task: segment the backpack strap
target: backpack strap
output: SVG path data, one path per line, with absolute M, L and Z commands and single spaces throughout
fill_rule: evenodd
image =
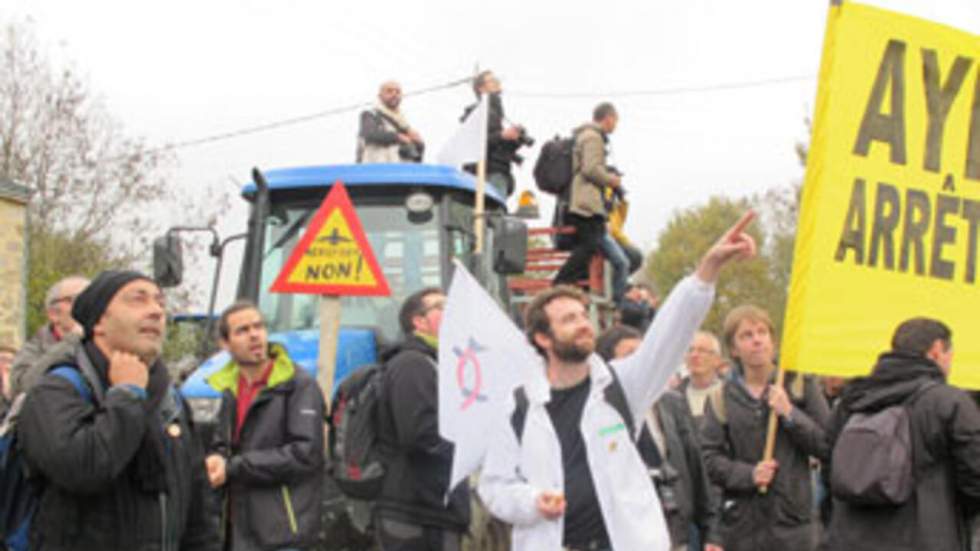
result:
M 708 402 L 710 403 L 715 416 L 722 425 L 727 425 L 727 414 L 724 396 L 725 382 L 723 381 L 711 389 L 708 394 Z
M 903 402 L 906 407 L 911 407 L 925 392 L 941 384 L 938 381 L 930 379 L 920 384 L 912 394 Z
M 79 347 L 76 353 L 76 362 L 75 366 L 81 373 L 87 381 L 97 403 L 103 403 L 105 390 L 101 379 L 98 372 L 85 352 L 83 347 Z
M 527 414 L 529 406 L 529 401 L 526 391 L 523 386 L 518 386 L 513 393 L 515 405 L 510 421 L 518 442 L 521 443 L 526 421 Z
M 81 372 L 73 366 L 67 365 L 61 365 L 50 370 L 48 373 L 69 381 L 75 388 L 78 393 L 89 403 L 93 402 L 93 393 L 89 386 L 84 380 Z
M 384 120 L 391 124 L 395 129 L 399 133 L 407 133 L 410 129 L 404 127 L 397 121 L 379 109 L 375 109 L 375 113 L 379 118 Z
M 630 437 L 634 438 L 636 434 L 634 420 L 620 380 L 615 370 L 611 367 L 608 368 L 612 376 L 612 382 L 604 390 L 605 399 L 622 417 L 629 432 Z
M 622 417 L 632 439 L 636 433 L 634 420 L 621 383 L 614 369 L 610 368 L 613 380 L 604 390 L 604 398 Z M 510 422 L 519 443 L 521 442 L 526 423 L 526 419 L 529 406 L 529 401 L 526 391 L 523 386 L 516 387 L 513 394 L 515 405 Z

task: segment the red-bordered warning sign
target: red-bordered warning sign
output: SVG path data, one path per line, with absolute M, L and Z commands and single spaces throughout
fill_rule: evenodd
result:
M 343 184 L 337 181 L 315 214 L 301 239 L 270 289 L 271 292 L 333 295 L 390 296 L 390 289 L 375 257 Z

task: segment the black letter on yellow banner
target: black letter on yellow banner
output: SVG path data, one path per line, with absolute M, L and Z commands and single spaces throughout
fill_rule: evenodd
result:
M 872 227 L 868 265 L 874 268 L 877 264 L 878 252 L 880 247 L 884 241 L 884 267 L 890 270 L 894 269 L 894 252 L 893 234 L 898 225 L 900 214 L 900 200 L 898 190 L 892 185 L 885 183 L 878 183 L 876 193 L 874 219 Z
M 915 263 L 915 274 L 920 275 L 925 275 L 925 256 L 924 241 L 930 225 L 931 209 L 929 197 L 926 193 L 920 190 L 909 189 L 906 193 L 906 200 L 902 242 L 900 253 L 899 270 L 906 273 L 909 268 L 910 256 L 914 255 Z
M 838 247 L 834 256 L 835 261 L 840 262 L 844 260 L 848 249 L 853 249 L 856 263 L 860 265 L 863 261 L 863 251 L 866 219 L 865 210 L 865 181 L 859 177 L 854 183 L 847 213 Z
M 980 71 L 978 71 L 975 87 L 972 109 L 971 125 L 970 129 L 967 156 L 965 176 L 970 179 L 980 180 Z
M 883 56 L 861 124 L 853 151 L 856 155 L 867 156 L 872 141 L 880 141 L 890 144 L 890 159 L 892 163 L 904 165 L 906 161 L 904 112 L 904 57 L 906 49 L 905 42 L 890 39 Z M 885 93 L 890 90 L 891 104 L 890 112 L 887 116 L 881 112 L 881 105 L 884 101 Z
M 959 91 L 966 77 L 973 60 L 959 55 L 955 60 L 945 83 L 941 85 L 940 69 L 936 51 L 929 49 L 923 49 L 923 76 L 925 88 L 928 119 L 928 128 L 925 146 L 924 169 L 934 172 L 940 172 L 941 156 L 944 126 L 951 106 Z

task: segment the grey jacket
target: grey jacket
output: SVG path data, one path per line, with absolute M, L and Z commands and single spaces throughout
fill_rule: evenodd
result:
M 607 168 L 606 149 L 606 137 L 601 128 L 595 123 L 588 123 L 575 129 L 575 143 L 573 157 L 573 168 L 574 174 L 571 187 L 569 206 L 569 212 L 585 217 L 600 216 L 606 217 L 607 213 L 603 195 L 604 189 L 617 177 Z
M 754 484 L 753 469 L 763 456 L 770 409 L 765 394 L 761 400 L 751 396 L 740 378 L 725 382 L 721 392 L 724 405 L 719 408 L 710 398 L 706 408 L 701 442 L 705 463 L 710 479 L 722 489 L 721 532 L 725 551 L 782 551 L 788 549 L 803 551 L 812 548 L 810 531 L 812 500 L 809 460 L 811 456 L 823 460 L 829 455 L 825 430 L 830 415 L 825 399 L 811 378 L 805 376 L 801 384 L 794 381 L 798 375 L 790 373 L 786 376 L 785 386 L 794 406 L 789 421 L 779 419 L 775 443 L 774 457 L 779 466 L 772 484 L 764 495 Z M 725 422 L 719 419 L 717 410 L 724 410 Z
M 21 348 L 15 358 L 10 374 L 11 396 L 15 396 L 32 388 L 44 373 L 45 366 L 38 362 L 57 344 L 61 341 L 53 334 L 50 323 L 41 327 Z M 77 335 L 66 335 L 62 340 L 73 344 L 78 342 L 79 338 Z
M 673 504 L 665 497 L 663 489 L 659 490 L 673 546 L 687 544 L 689 540 L 689 524 L 694 523 L 705 536 L 705 543 L 722 544 L 718 529 L 718 495 L 712 489 L 703 464 L 698 433 L 694 419 L 683 397 L 677 391 L 668 391 L 663 394 L 654 407 L 655 415 L 663 434 L 667 462 L 673 471 L 661 468 L 666 479 L 658 485 L 669 485 Z M 643 434 L 638 443 L 638 448 L 648 466 L 655 467 L 651 451 L 652 437 Z M 643 432 L 650 432 L 647 425 Z

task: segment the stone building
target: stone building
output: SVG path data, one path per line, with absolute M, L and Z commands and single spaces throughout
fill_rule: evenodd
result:
M 0 343 L 19 347 L 25 341 L 27 245 L 26 241 L 27 205 L 30 189 L 0 177 Z

